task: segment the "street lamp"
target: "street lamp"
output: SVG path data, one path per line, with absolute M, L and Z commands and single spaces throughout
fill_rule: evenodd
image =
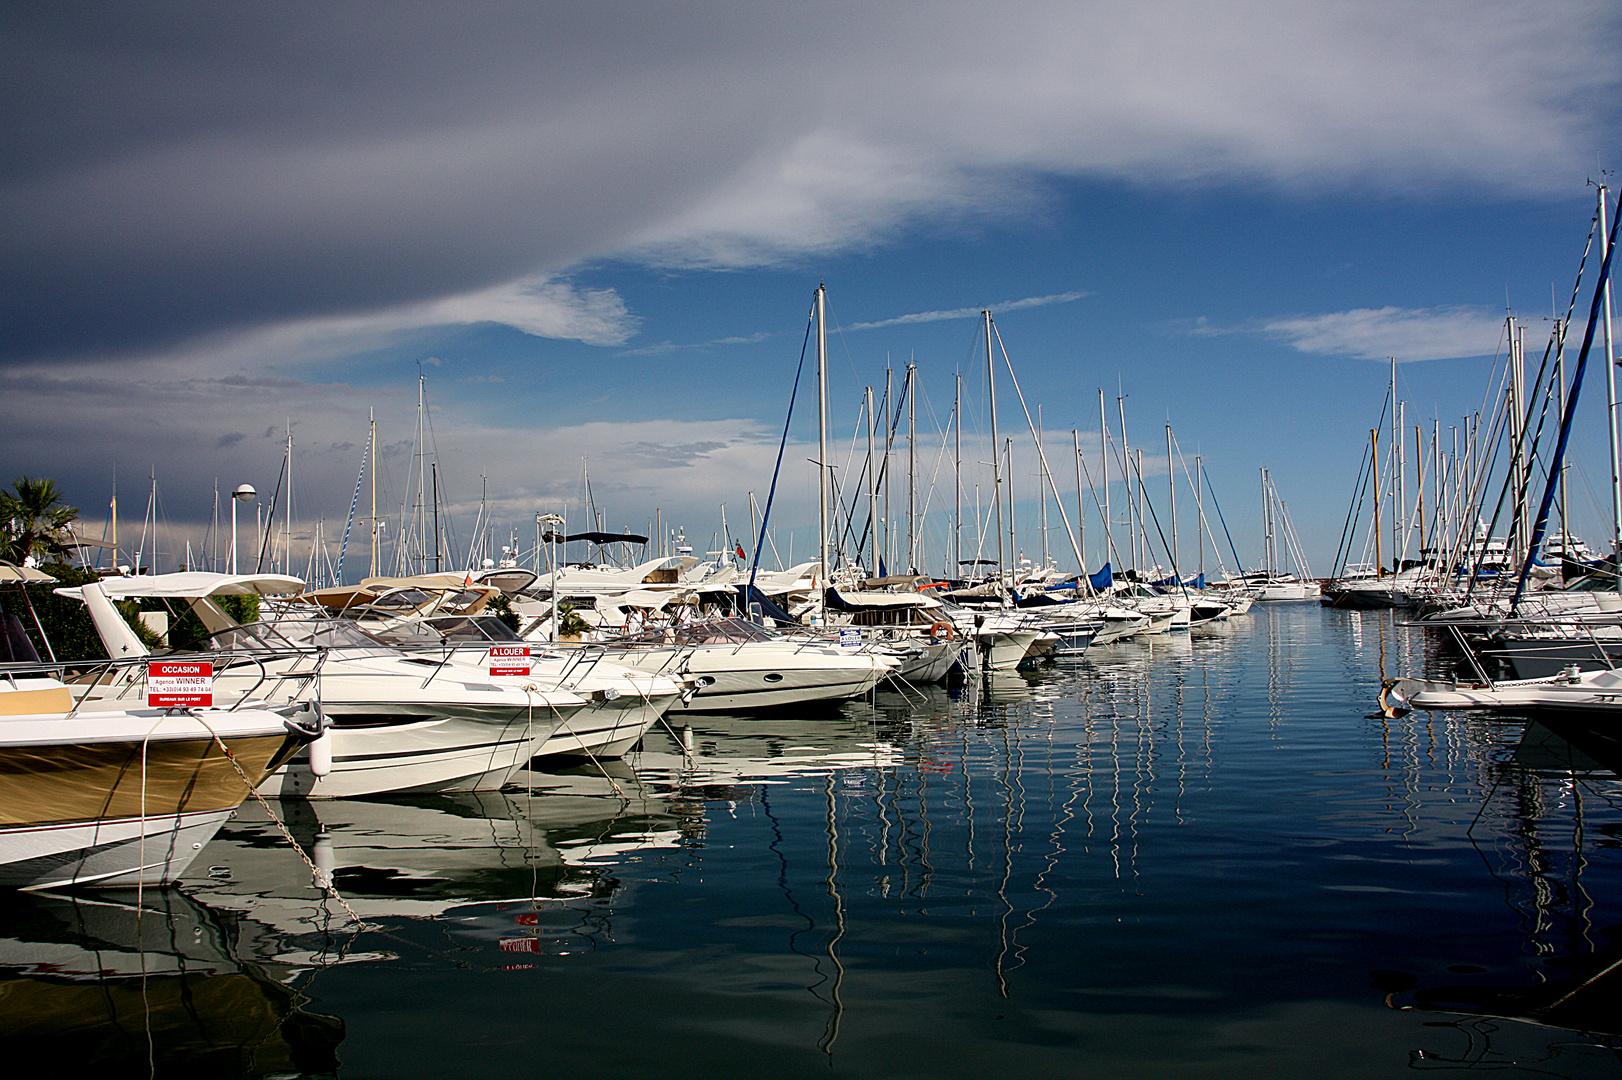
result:
M 556 554 L 557 530 L 564 526 L 564 518 L 553 514 L 537 514 L 536 519 L 539 540 L 545 540 L 548 544 L 548 563 L 550 574 L 550 589 L 553 606 L 552 611 L 550 638 L 551 642 L 556 643 L 561 615 L 559 607 Z M 540 535 L 540 530 L 543 525 L 551 527 L 546 533 Z
M 244 504 L 254 502 L 257 492 L 250 484 L 241 484 L 232 492 L 231 525 L 231 574 L 236 575 L 238 571 L 237 528 L 237 503 Z

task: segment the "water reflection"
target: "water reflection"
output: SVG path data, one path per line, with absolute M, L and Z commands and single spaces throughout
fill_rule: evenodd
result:
M 0 1047 L 11 1069 L 54 1075 L 64 1072 L 115 1076 L 182 1075 L 242 1077 L 334 1072 L 345 1025 L 339 1019 L 304 1009 L 302 995 L 239 959 L 229 918 L 171 888 L 94 897 L 72 897 L 14 893 L 0 895 Z
M 1295 1076 L 1333 1060 L 1351 1075 L 1389 1075 L 1401 1068 L 1514 1065 L 1567 1076 L 1593 1069 L 1615 1040 L 1612 929 L 1622 924 L 1621 759 L 1605 741 L 1485 717 L 1369 716 L 1380 665 L 1407 666 L 1428 644 L 1386 615 L 1287 605 L 1219 629 L 1105 647 L 1061 664 L 945 688 L 889 690 L 835 710 L 685 717 L 690 726 L 658 731 L 622 763 L 524 774 L 501 795 L 277 805 L 304 856 L 328 871 L 367 926 L 358 934 L 269 820 L 246 808 L 199 861 L 183 887 L 230 930 L 226 960 L 311 996 L 310 1009 L 345 1016 L 344 1068 L 360 1076 L 453 1071 L 476 1051 L 482 1076 L 531 1075 L 539 1053 L 555 1070 L 638 1075 L 649 1061 L 694 1061 L 731 1074 L 981 1076 L 1016 1060 L 1024 1077 L 1129 1074 Z M 518 1000 L 525 1024 L 496 1031 Z
M 1496 940 L 1477 933 L 1465 939 L 1473 956 L 1440 972 L 1375 971 L 1374 982 L 1396 1008 L 1467 1015 L 1449 1025 L 1459 1034 L 1453 1046 L 1415 1050 L 1414 1067 L 1556 1067 L 1570 1059 L 1622 1053 L 1622 924 L 1617 860 L 1622 757 L 1610 736 L 1582 726 L 1458 717 L 1460 728 L 1474 736 L 1464 756 L 1480 768 L 1483 792 L 1480 809 L 1467 832 L 1510 917 L 1511 931 Z M 1570 1036 L 1538 1035 L 1546 1028 L 1568 1029 Z

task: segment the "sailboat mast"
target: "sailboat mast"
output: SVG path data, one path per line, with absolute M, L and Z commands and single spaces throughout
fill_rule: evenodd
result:
M 830 572 L 828 561 L 828 517 L 829 513 L 827 473 L 827 354 L 825 300 L 825 286 L 819 284 L 816 293 L 816 317 L 818 396 L 818 458 L 817 465 L 819 496 L 819 529 L 818 552 L 822 578 L 821 587 L 818 591 L 818 607 L 821 623 L 825 625 L 827 620 L 826 597 Z
M 292 570 L 293 513 L 293 477 L 292 472 L 293 450 L 293 438 L 291 434 L 290 417 L 287 422 L 286 435 L 287 481 L 287 495 L 283 517 L 285 538 L 284 543 L 283 569 L 285 574 Z
M 1135 466 L 1137 479 L 1134 490 L 1136 498 L 1136 532 L 1141 544 L 1141 555 L 1137 561 L 1140 568 L 1152 560 L 1151 549 L 1147 534 L 1147 522 L 1145 514 L 1146 486 L 1144 480 L 1144 452 L 1141 448 L 1136 451 Z
M 1381 545 L 1381 511 L 1380 472 L 1378 462 L 1378 428 L 1370 431 L 1373 487 L 1373 511 L 1374 517 L 1373 528 L 1375 548 L 1376 577 L 1383 577 L 1385 573 Z
M 1388 498 L 1390 502 L 1390 527 L 1392 531 L 1392 546 L 1393 570 L 1396 569 L 1401 543 L 1400 536 L 1402 509 L 1398 502 L 1398 491 L 1400 480 L 1399 458 L 1401 453 L 1400 410 L 1397 394 L 1397 359 L 1393 356 L 1388 358 L 1390 363 L 1391 427 Z
M 988 406 L 993 477 L 993 489 L 998 558 L 998 576 L 1002 574 L 1004 564 L 1002 498 L 1002 481 L 997 429 L 995 383 L 995 370 L 992 347 L 992 324 L 991 311 L 987 309 L 982 311 L 983 318 L 988 384 Z
M 379 523 L 377 515 L 377 480 L 376 473 L 377 455 L 375 409 L 369 409 L 369 448 L 370 462 L 371 546 L 370 577 L 378 576 L 379 548 Z
M 1405 426 L 1406 401 L 1397 405 L 1394 416 L 1393 441 L 1393 450 L 1396 456 L 1394 467 L 1395 487 L 1393 493 L 1394 510 L 1393 527 L 1394 531 L 1393 544 L 1394 571 L 1401 571 L 1401 559 L 1405 556 L 1408 547 L 1410 518 L 1407 502 L 1406 443 L 1401 437 Z
M 1509 395 L 1507 403 L 1509 444 L 1512 450 L 1510 465 L 1515 504 L 1512 518 L 1516 529 L 1510 540 L 1512 545 L 1511 560 L 1519 562 L 1523 549 L 1524 500 L 1526 494 L 1523 435 L 1524 396 L 1524 369 L 1519 348 L 1520 329 L 1514 317 L 1509 315 L 1506 320 L 1509 354 Z
M 1611 284 L 1608 276 L 1603 285 L 1603 296 L 1601 305 L 1606 365 L 1608 399 L 1607 423 L 1611 469 L 1611 489 L 1613 518 L 1612 545 L 1613 567 L 1622 566 L 1622 452 L 1619 448 L 1618 423 L 1618 405 L 1615 375 L 1616 370 L 1612 321 Z M 1606 186 L 1600 185 L 1598 189 L 1598 221 L 1600 241 L 1600 257 L 1602 266 L 1609 252 L 1609 233 L 1606 221 Z M 1622 574 L 1617 574 L 1617 590 L 1622 593 Z
M 960 371 L 955 377 L 954 408 L 953 406 L 955 451 L 954 458 L 954 518 L 952 551 L 953 563 L 948 577 L 952 578 L 962 574 L 961 553 L 961 534 L 962 488 L 961 479 L 962 375 Z
M 1011 439 L 1005 439 L 1003 471 L 1007 492 L 1008 552 L 1010 580 L 1017 569 L 1019 551 L 1016 539 L 1016 508 L 1015 495 L 1013 487 Z
M 1121 433 L 1123 468 L 1123 480 L 1127 502 L 1131 543 L 1131 555 L 1136 570 L 1143 560 L 1139 557 L 1139 540 L 1136 516 L 1137 501 L 1131 475 L 1132 456 L 1128 439 L 1124 408 L 1124 394 L 1118 394 L 1117 399 L 1118 411 Z
M 1173 454 L 1173 441 L 1172 426 L 1168 423 L 1166 427 L 1168 464 L 1169 506 L 1172 531 L 1172 548 L 1171 557 L 1173 573 L 1180 575 L 1180 548 L 1177 524 L 1175 470 L 1175 460 Z
M 1040 548 L 1041 566 L 1045 570 L 1049 561 L 1048 528 L 1048 487 L 1051 483 L 1044 454 L 1039 453 L 1039 470 L 1041 474 L 1039 483 L 1041 544 Z M 1037 444 L 1040 451 L 1043 428 L 1042 407 L 1039 402 L 1037 417 Z
M 1195 489 L 1198 527 L 1197 544 L 1199 552 L 1198 561 L 1198 573 L 1202 580 L 1205 572 L 1204 561 L 1204 544 L 1206 529 L 1206 521 L 1203 509 L 1203 464 L 1201 455 L 1196 455 Z
M 1099 388 L 1100 432 L 1100 451 L 1101 463 L 1100 480 L 1103 496 L 1105 543 L 1106 562 L 1114 549 L 1111 513 L 1110 488 L 1108 478 L 1108 454 L 1107 450 L 1108 434 L 1105 397 L 1102 388 Z
M 877 574 L 878 527 L 877 463 L 875 456 L 875 424 L 873 387 L 865 387 L 865 397 L 867 440 L 867 476 L 869 515 L 868 531 L 869 567 L 873 574 Z
M 1075 467 L 1078 515 L 1077 521 L 1078 535 L 1078 549 L 1079 562 L 1078 573 L 1085 573 L 1087 566 L 1085 555 L 1085 514 L 1083 496 L 1081 454 L 1079 443 L 1079 430 L 1072 429 Z
M 893 549 L 891 531 L 892 512 L 891 493 L 891 463 L 893 436 L 891 416 L 893 408 L 893 370 L 887 367 L 884 398 L 884 435 L 883 482 L 883 559 L 887 568 L 893 561 Z
M 917 572 L 915 471 L 916 463 L 916 449 L 915 380 L 916 364 L 909 363 L 905 372 L 903 393 L 907 401 L 909 425 L 908 448 L 907 573 Z
M 426 461 L 426 449 L 423 443 L 423 421 L 425 376 L 419 373 L 419 395 L 416 420 L 416 442 L 419 470 L 414 521 L 416 527 L 418 551 L 422 562 L 422 569 L 425 570 L 427 544 L 426 531 L 427 527 L 423 504 L 427 484 Z
M 1416 478 L 1416 498 L 1415 513 L 1419 542 L 1422 550 L 1425 542 L 1424 459 L 1424 448 L 1422 426 L 1416 424 L 1415 429 Z M 1423 550 L 1417 554 L 1423 564 Z

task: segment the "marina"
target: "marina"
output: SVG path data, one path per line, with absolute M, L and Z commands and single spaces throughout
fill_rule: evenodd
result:
M 1456 1070 L 1537 1080 L 1622 1075 L 1622 398 L 1615 310 L 1621 6 L 1601 0 L 1226 5 L 1049 0 L 842 5 L 825 13 L 754 4 L 172 5 L 130 0 L 90 13 L 60 4 L 0 7 L 7 54 L 0 257 L 0 1057 L 19 1075 L 287 1080 L 432 1077 L 1365 1080 Z
M 1611 839 L 1622 824 L 1620 762 L 1521 718 L 1372 711 L 1377 671 L 1426 662 L 1426 633 L 1379 613 L 1282 602 L 1204 629 L 1092 648 L 1083 657 L 945 688 L 882 690 L 832 709 L 682 716 L 617 762 L 521 772 L 503 791 L 374 799 L 272 800 L 303 859 L 258 806 L 244 806 L 174 886 L 137 893 L 11 894 L 3 903 L 4 1046 L 18 1064 L 42 1062 L 69 1038 L 95 1048 L 87 1062 L 121 1073 L 170 1075 L 209 1061 L 211 1075 L 435 1076 L 477 1063 L 481 1075 L 626 1074 L 656 1056 L 681 1073 L 970 1076 L 1017 1066 L 1029 1076 L 1214 1075 L 1383 1077 L 1425 1068 L 1488 1068 L 1505 1075 L 1615 1075 L 1614 950 L 1622 859 Z M 312 883 L 312 866 L 329 873 L 341 902 Z

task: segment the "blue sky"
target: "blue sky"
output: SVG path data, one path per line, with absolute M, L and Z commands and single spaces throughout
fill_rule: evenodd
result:
M 176 537 L 196 534 L 218 483 L 274 487 L 285 423 L 294 423 L 297 517 L 342 528 L 372 408 L 390 455 L 384 501 L 403 499 L 418 371 L 426 374 L 446 498 L 464 544 L 486 485 L 499 532 L 560 508 L 578 520 L 583 460 L 609 527 L 643 529 L 656 508 L 706 545 L 724 504 L 740 537 L 751 491 L 763 498 L 816 283 L 829 286 L 831 411 L 842 468 L 863 387 L 918 364 L 935 537 L 951 497 L 937 457 L 955 373 L 964 373 L 972 438 L 984 429 L 979 309 L 990 306 L 1029 403 L 1040 403 L 1051 450 L 1076 426 L 1096 454 L 1097 388 L 1126 396 L 1129 430 L 1164 501 L 1164 424 L 1206 464 L 1247 562 L 1258 553 L 1257 468 L 1270 468 L 1317 572 L 1327 573 L 1362 450 L 1396 354 L 1410 422 L 1450 424 L 1481 406 L 1505 307 L 1527 323 L 1527 353 L 1540 357 L 1555 294 L 1564 308 L 1593 213 L 1593 181 L 1616 163 L 1617 11 L 1608 3 L 1431 5 L 1014 4 L 990 22 L 968 5 L 835 5 L 817 28 L 745 5 L 477 7 L 456 15 L 406 4 L 368 15 L 313 6 L 125 9 L 106 23 L 11 14 L 10 163 L 0 176 L 6 336 L 0 378 L 16 419 L 0 436 L 0 472 L 58 476 L 89 518 L 101 515 L 115 470 L 125 516 L 138 513 L 153 469 Z M 812 544 L 814 397 L 798 405 L 777 513 L 779 551 Z M 1022 549 L 1037 551 L 1033 444 L 1003 379 L 999 426 L 1013 438 Z M 1578 440 L 1588 489 L 1604 487 L 1602 416 Z M 1574 497 L 1574 522 L 1592 536 L 1608 526 Z

